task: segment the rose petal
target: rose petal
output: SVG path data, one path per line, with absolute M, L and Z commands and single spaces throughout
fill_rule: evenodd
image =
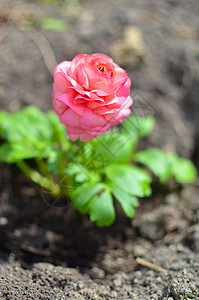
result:
M 131 83 L 129 78 L 128 78 L 125 83 L 126 84 L 124 84 L 119 88 L 117 89 L 116 93 L 117 97 L 127 97 L 129 96 Z
M 73 127 L 67 126 L 67 130 L 72 134 L 78 134 L 79 135 L 85 132 L 85 130 L 81 129 L 78 127 Z
M 78 139 L 79 135 L 75 134 L 71 134 L 67 129 L 67 132 L 69 136 L 70 140 L 74 142 L 75 141 Z
M 84 142 L 88 142 L 94 139 L 96 136 L 95 136 L 85 133 L 81 134 L 80 135 L 80 141 Z
M 62 69 L 64 72 L 68 72 L 69 69 L 71 65 L 71 61 L 64 61 L 62 62 L 56 66 L 55 70 L 54 75 L 58 72 L 60 72 Z
M 78 73 L 77 76 L 79 84 L 83 86 L 84 88 L 88 89 L 89 87 L 89 82 L 87 74 L 83 65 L 81 64 L 78 69 Z
M 95 102 L 103 104 L 106 102 L 102 99 L 100 99 L 100 98 L 96 96 L 95 98 L 91 98 L 86 95 L 84 95 L 78 94 L 75 98 L 73 102 L 77 104 L 80 102 L 78 101 L 83 101 L 84 103 L 86 102 L 90 102 L 95 103 Z
M 54 99 L 53 100 L 53 105 L 55 112 L 59 115 L 63 114 L 63 113 L 68 107 L 65 103 L 58 101 L 60 100 Z
M 65 124 L 65 126 L 73 127 L 77 127 L 78 128 L 80 124 L 80 119 L 79 115 L 75 113 L 72 109 L 69 108 L 65 110 L 61 116 L 60 114 L 60 122 L 64 124 Z
M 77 70 L 79 65 L 82 63 L 84 63 L 85 58 L 89 55 L 83 54 L 79 54 L 75 56 L 71 62 L 71 64 L 69 70 L 69 76 L 73 77 L 74 74 L 77 74 Z
M 58 99 L 60 101 L 66 104 L 67 105 L 75 112 L 79 115 L 83 115 L 84 114 L 85 106 L 84 104 L 74 104 L 73 101 L 76 96 L 77 95 L 75 91 L 70 89 L 67 89 L 66 93 L 62 94 Z
M 54 76 L 54 83 L 59 90 L 63 92 L 65 92 L 65 89 L 70 86 L 71 86 L 71 84 L 66 78 L 63 74 L 62 72 L 56 72 Z
M 106 124 L 106 123 L 105 119 L 101 116 L 94 113 L 93 110 L 86 108 L 83 115 L 80 120 L 80 124 L 84 127 L 88 127 L 90 128 L 98 126 L 102 126 Z
M 66 73 L 62 70 L 61 71 L 62 73 L 71 84 L 77 91 L 83 91 L 84 90 L 82 86 L 74 79 L 71 77 Z
M 92 57 L 93 58 L 94 58 L 100 61 L 104 61 L 106 63 L 110 64 L 114 64 L 112 59 L 108 56 L 104 54 L 100 53 L 95 53 L 91 55 Z
M 97 108 L 93 111 L 97 114 L 104 115 L 108 114 L 112 114 L 116 113 L 120 111 L 120 108 L 116 108 L 110 109 L 107 107 L 100 107 L 98 108 Z

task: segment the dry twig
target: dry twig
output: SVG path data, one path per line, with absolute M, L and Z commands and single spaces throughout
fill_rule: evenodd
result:
M 167 270 L 159 266 L 155 265 L 154 264 L 149 262 L 145 260 L 140 258 L 136 258 L 136 261 L 138 264 L 151 269 L 155 271 L 163 273 L 163 272 L 167 272 L 165 271 Z

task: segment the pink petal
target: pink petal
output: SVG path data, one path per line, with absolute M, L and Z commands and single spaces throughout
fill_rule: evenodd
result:
M 78 69 L 78 73 L 77 75 L 78 81 L 80 84 L 81 85 L 85 88 L 88 89 L 89 87 L 89 82 L 87 74 L 83 65 L 81 64 Z
M 98 126 L 102 126 L 106 124 L 106 123 L 105 119 L 101 116 L 97 115 L 93 112 L 93 110 L 86 108 L 83 115 L 80 120 L 80 124 L 84 127 L 87 127 L 92 128 Z
M 60 63 L 56 66 L 54 73 L 54 77 L 56 74 L 56 73 L 61 72 L 61 71 L 65 73 L 67 73 L 71 65 L 71 61 L 64 61 Z
M 62 74 L 64 75 L 74 88 L 78 91 L 83 91 L 84 90 L 82 86 L 74 79 L 71 77 L 66 73 L 65 74 L 63 70 L 61 70 Z
M 91 102 L 95 103 L 95 101 L 99 102 L 100 104 L 100 101 L 103 105 L 104 101 L 105 100 L 98 98 L 96 95 L 96 98 L 92 99 L 94 98 L 89 98 L 88 96 L 84 95 L 78 94 L 75 98 L 73 102 L 78 104 L 80 102 L 78 101 L 83 101 L 84 103 L 87 102 Z
M 100 90 L 97 89 L 95 89 L 91 91 L 99 96 L 99 97 L 108 96 L 110 95 L 110 91 L 106 91 L 102 90 L 98 89 Z
M 73 110 L 69 108 L 65 110 L 62 115 L 58 116 L 60 117 L 60 122 L 63 123 L 67 128 L 67 126 L 72 127 L 79 127 L 80 123 L 80 116 L 73 111 Z
M 58 101 L 60 100 L 54 99 L 53 100 L 53 105 L 55 112 L 59 115 L 63 114 L 63 113 L 68 107 L 65 103 Z
M 54 83 L 58 89 L 62 91 L 63 92 L 65 92 L 65 89 L 70 86 L 71 86 L 71 84 L 61 72 L 56 72 L 54 75 Z
M 79 135 L 73 134 L 71 134 L 71 133 L 67 131 L 69 136 L 70 140 L 74 142 L 75 141 L 78 139 Z
M 99 107 L 105 103 L 95 102 L 88 102 L 87 105 L 87 107 L 91 109 L 95 109 L 95 108 Z
M 79 115 L 83 115 L 84 114 L 85 106 L 84 104 L 74 104 L 73 102 L 77 94 L 74 90 L 70 89 L 68 89 L 67 88 L 66 93 L 62 94 L 58 99 L 60 101 L 66 104 L 67 105 L 75 112 Z
M 103 61 L 110 64 L 114 64 L 112 59 L 108 56 L 102 53 L 96 53 L 92 54 L 92 57 L 101 61 Z
M 64 93 L 59 89 L 58 88 L 55 84 L 54 82 L 53 84 L 53 96 L 52 94 L 53 98 L 54 99 L 55 99 L 59 97 Z
M 119 100 L 115 95 L 111 95 L 111 96 L 104 97 L 104 101 L 102 102 L 95 102 L 97 101 L 93 102 L 95 101 L 88 103 L 87 102 L 87 107 L 93 109 L 100 107 L 108 106 L 113 105 L 115 106 L 113 107 L 118 107 L 119 105 Z
M 91 135 L 86 133 L 84 133 L 80 135 L 80 141 L 84 142 L 88 142 L 94 139 L 96 136 Z
M 79 125 L 78 127 L 73 127 L 67 126 L 67 131 L 71 133 L 72 134 L 78 134 L 79 135 L 85 132 L 85 130 L 80 128 L 79 129 Z
M 129 108 L 133 103 L 133 98 L 132 100 L 131 96 L 128 96 L 126 102 L 122 105 L 122 109 L 125 108 Z
M 98 108 L 97 108 L 93 111 L 97 114 L 103 115 L 108 114 L 113 114 L 119 111 L 121 109 L 119 108 L 115 108 L 111 109 L 107 107 L 100 107 Z
M 119 97 L 125 97 L 129 96 L 130 92 L 130 84 L 131 86 L 130 81 L 130 79 L 128 78 L 125 83 L 126 84 L 123 84 L 118 90 L 117 88 L 116 95 Z
M 121 119 L 126 117 L 130 115 L 131 111 L 129 107 L 132 105 L 133 101 L 131 97 L 129 96 L 127 99 L 127 100 L 122 106 L 118 115 L 117 119 Z
M 75 56 L 72 61 L 71 64 L 69 71 L 69 75 L 72 76 L 73 76 L 74 72 L 75 74 L 78 67 L 82 62 L 83 64 L 85 59 L 88 55 L 86 54 L 79 54 Z

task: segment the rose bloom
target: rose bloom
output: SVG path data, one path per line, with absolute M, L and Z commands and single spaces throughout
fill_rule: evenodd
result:
M 120 124 L 123 118 L 127 117 L 131 113 L 129 108 L 132 104 L 132 99 L 129 95 L 130 91 L 131 82 L 125 71 L 112 61 L 112 59 L 105 55 L 100 53 L 90 54 L 92 55 L 81 54 L 77 55 L 72 61 L 63 61 L 57 66 L 54 73 L 53 94 L 53 103 L 54 109 L 60 119 L 60 122 L 65 125 L 70 139 L 74 142 L 79 137 L 81 141 L 87 142 L 102 134 L 108 130 L 114 125 Z

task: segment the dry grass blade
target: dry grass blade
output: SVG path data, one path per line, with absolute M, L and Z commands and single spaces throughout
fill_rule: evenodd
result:
M 166 269 L 163 268 L 147 261 L 143 259 L 139 258 L 136 258 L 136 261 L 138 264 L 153 270 L 159 272 L 164 273 L 162 272 L 166 272 Z

